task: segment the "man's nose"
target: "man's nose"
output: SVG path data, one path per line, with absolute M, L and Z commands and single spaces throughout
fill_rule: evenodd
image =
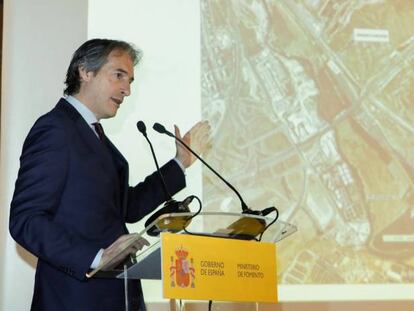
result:
M 122 86 L 121 92 L 123 96 L 129 96 L 130 94 L 130 85 L 131 84 L 127 83 L 126 84 Z

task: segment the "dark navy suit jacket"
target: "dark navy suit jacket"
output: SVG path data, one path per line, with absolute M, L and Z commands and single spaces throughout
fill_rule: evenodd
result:
M 53 311 L 78 311 L 125 310 L 123 281 L 112 279 L 86 279 L 85 275 L 99 249 L 107 247 L 120 236 L 128 232 L 125 223 L 132 223 L 139 220 L 166 200 L 158 175 L 154 173 L 134 187 L 128 187 L 128 164 L 124 158 L 108 139 L 104 145 L 76 110 L 62 98 L 53 110 L 38 119 L 30 131 L 24 143 L 10 214 L 10 231 L 13 237 L 19 244 L 38 257 L 32 306 L 32 310 Z M 185 186 L 184 174 L 176 162 L 172 160 L 161 168 L 170 193 L 176 193 Z M 131 310 L 144 309 L 140 282 L 132 281 L 130 290 L 136 299 L 132 304 Z

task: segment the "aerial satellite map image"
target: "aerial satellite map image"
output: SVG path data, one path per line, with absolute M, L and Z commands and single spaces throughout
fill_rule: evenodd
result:
M 202 116 L 210 121 L 213 131 L 213 147 L 206 157 L 210 163 L 236 186 L 252 209 L 261 209 L 273 205 L 279 209 L 280 219 L 296 225 L 299 231 L 281 243 L 278 252 L 278 271 L 280 284 L 381 284 L 414 282 L 414 1 L 394 0 L 255 0 L 235 1 L 203 0 L 201 4 Z M 240 211 L 240 204 L 236 196 L 209 171 L 203 170 L 204 201 L 207 210 Z

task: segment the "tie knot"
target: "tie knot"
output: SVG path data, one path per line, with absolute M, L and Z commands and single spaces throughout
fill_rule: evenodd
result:
M 100 140 L 103 141 L 104 141 L 105 138 L 105 134 L 102 126 L 99 122 L 95 122 L 94 124 L 93 122 L 93 125 L 97 134 L 98 134 Z

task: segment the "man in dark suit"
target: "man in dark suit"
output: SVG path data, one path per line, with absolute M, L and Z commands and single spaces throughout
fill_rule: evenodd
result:
M 125 310 L 123 280 L 90 278 L 85 277 L 89 270 L 106 261 L 117 249 L 120 243 L 133 239 L 137 240 L 124 253 L 122 258 L 142 248 L 147 242 L 129 234 L 125 224 L 136 222 L 166 200 L 158 175 L 154 173 L 133 188 L 128 185 L 128 163 L 103 132 L 98 120 L 114 117 L 126 96 L 130 95 L 130 85 L 134 78 L 134 67 L 140 59 L 140 53 L 126 42 L 102 39 L 94 39 L 86 42 L 75 52 L 67 72 L 65 93 L 68 97 L 60 99 L 55 108 L 37 120 L 25 140 L 20 161 L 21 162 L 10 211 L 10 233 L 19 244 L 38 257 L 32 306 L 32 310 L 71 311 Z M 184 169 L 194 163 L 194 158 L 178 142 L 176 157 L 161 168 L 169 192 L 173 194 L 185 187 Z M 129 281 L 129 310 L 146 310 L 139 281 Z M 198 122 L 182 139 L 187 142 L 196 141 L 206 141 L 210 130 L 207 122 Z M 181 137 L 177 127 L 176 134 Z

